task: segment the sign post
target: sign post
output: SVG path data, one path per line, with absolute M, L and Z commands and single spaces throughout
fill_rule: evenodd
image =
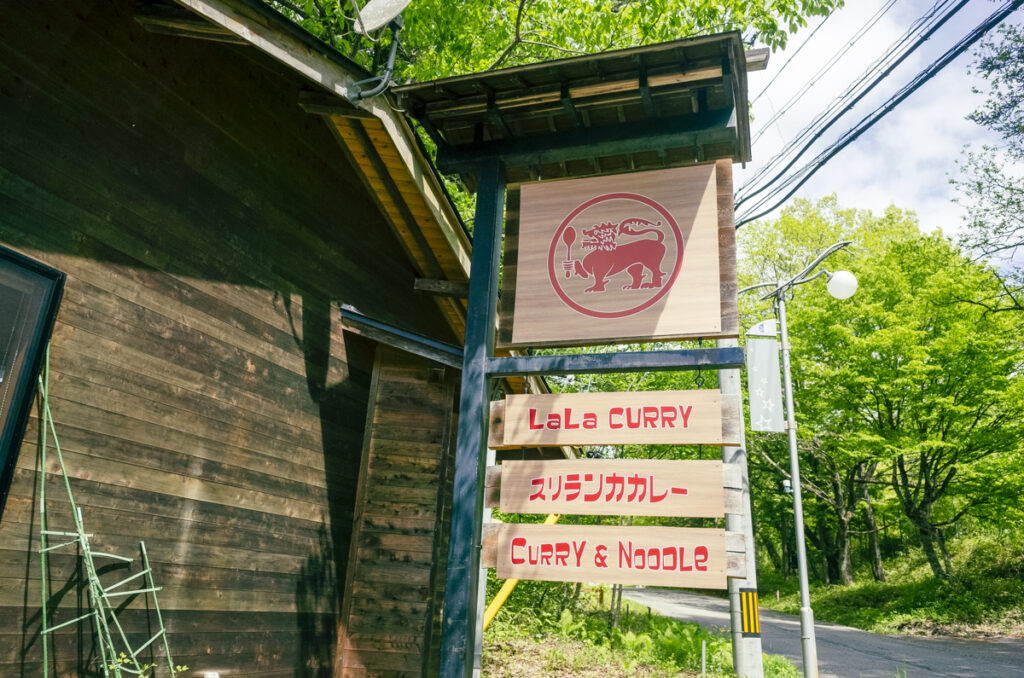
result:
M 498 282 L 498 268 L 505 196 L 505 167 L 498 158 L 482 161 L 477 204 L 475 243 L 471 264 L 471 275 L 460 399 L 453 490 L 451 526 L 443 618 L 440 675 L 451 678 L 472 676 L 478 609 L 475 598 L 479 589 L 480 569 L 479 560 L 482 525 L 483 489 L 486 466 L 487 408 L 490 380 L 486 368 L 487 361 L 493 354 Z
M 726 529 L 743 535 L 747 567 L 743 577 L 728 580 L 734 665 L 739 678 L 760 678 L 763 674 L 763 659 L 759 622 L 752 625 L 758 632 L 750 632 L 751 624 L 744 624 L 745 613 L 747 620 L 753 614 L 756 622 L 757 606 L 745 605 L 744 591 L 755 600 L 757 587 L 755 551 L 746 449 L 741 426 L 741 439 L 738 445 L 723 445 L 722 450 L 723 461 L 733 465 L 741 471 L 741 506 L 738 511 L 726 515 Z M 741 377 L 739 368 L 719 372 L 719 384 L 724 393 L 741 394 Z M 738 344 L 736 339 L 725 339 L 717 343 L 726 347 Z
M 441 676 L 452 678 L 471 675 L 478 626 L 472 597 L 478 588 L 480 565 L 495 566 L 502 577 L 731 589 L 736 577 L 753 588 L 753 546 L 748 521 L 730 521 L 730 516 L 750 508 L 742 496 L 746 469 L 719 462 L 698 462 L 570 461 L 528 466 L 507 462 L 499 477 L 503 511 L 605 515 L 726 517 L 726 529 L 501 525 L 496 533 L 483 534 L 481 515 L 490 481 L 485 462 L 487 447 L 635 444 L 720 444 L 743 463 L 741 410 L 738 385 L 712 390 L 510 396 L 488 408 L 485 398 L 492 378 L 515 375 L 739 368 L 744 360 L 739 347 L 558 356 L 494 357 L 498 259 L 505 188 L 501 161 L 492 158 L 481 165 L 467 321 L 443 630 Z M 502 305 L 511 308 L 511 327 L 501 327 L 504 346 L 572 346 L 703 337 L 735 337 L 738 332 L 730 161 L 632 174 L 523 185 L 514 261 L 506 263 Z M 740 675 L 760 678 L 760 642 L 755 638 L 758 657 Z

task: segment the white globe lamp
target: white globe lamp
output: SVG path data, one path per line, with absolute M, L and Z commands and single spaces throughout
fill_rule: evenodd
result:
M 858 287 L 858 282 L 855 276 L 849 271 L 837 271 L 829 276 L 826 287 L 830 295 L 839 300 L 844 300 L 852 297 Z

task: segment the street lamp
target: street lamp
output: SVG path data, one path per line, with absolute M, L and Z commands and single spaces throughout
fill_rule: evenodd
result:
M 780 327 L 784 392 L 787 421 L 785 425 L 788 435 L 797 552 L 801 602 L 800 616 L 803 669 L 804 678 L 817 678 L 818 672 L 813 613 L 810 603 L 799 466 L 792 388 L 790 350 L 785 303 L 785 295 L 788 290 L 825 275 L 827 279 L 827 289 L 831 296 L 841 300 L 848 299 L 857 291 L 857 278 L 849 271 L 837 271 L 833 273 L 823 269 L 810 275 L 828 256 L 850 245 L 853 241 L 841 241 L 828 248 L 796 275 L 785 282 L 772 282 L 756 284 L 742 289 L 740 293 L 764 287 L 775 287 L 762 296 L 761 300 L 774 298 Z

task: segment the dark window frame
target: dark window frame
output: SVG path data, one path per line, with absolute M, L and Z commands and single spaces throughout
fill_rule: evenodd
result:
M 28 310 L 26 322 L 18 326 L 28 329 L 29 335 L 21 368 L 14 374 L 4 376 L 17 379 L 11 388 L 8 407 L 0 411 L 0 517 L 2 515 L 12 480 L 16 461 L 26 428 L 36 390 L 37 381 L 59 308 L 66 279 L 66 273 L 0 245 L 0 269 L 11 271 L 30 282 L 38 293 L 34 306 Z M 10 327 L 12 336 L 14 332 L 10 319 L 0 319 L 0 326 Z M 0 280 L 0 295 L 4 294 L 8 287 Z M 0 369 L 7 369 L 6 365 L 0 364 Z M 7 361 L 6 357 L 0 355 L 0 360 Z

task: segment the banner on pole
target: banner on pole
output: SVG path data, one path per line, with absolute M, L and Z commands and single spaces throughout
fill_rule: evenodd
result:
M 776 320 L 766 320 L 752 327 L 747 333 L 746 342 L 751 431 L 764 432 L 785 432 L 783 409 L 779 354 L 779 345 L 776 335 Z

